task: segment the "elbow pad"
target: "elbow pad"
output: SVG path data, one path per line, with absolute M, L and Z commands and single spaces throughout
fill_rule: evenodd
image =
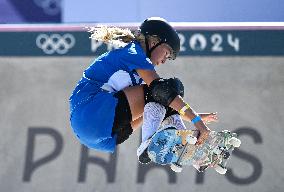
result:
M 175 97 L 179 95 L 182 97 L 184 97 L 184 87 L 181 81 L 177 78 L 172 78 L 166 79 L 161 78 L 153 80 L 149 86 L 149 89 L 152 97 L 154 101 L 161 104 L 165 106 L 169 106 L 171 102 L 175 99 Z

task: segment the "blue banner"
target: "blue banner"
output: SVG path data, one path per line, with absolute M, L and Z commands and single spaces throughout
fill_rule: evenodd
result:
M 181 41 L 181 48 L 180 55 L 183 56 L 284 56 L 284 30 L 181 30 L 178 31 Z M 89 39 L 89 33 L 84 31 L 69 31 L 65 32 L 59 31 L 19 32 L 0 32 L 0 56 L 90 56 L 99 55 L 104 52 L 117 48 L 112 45 L 108 45 Z

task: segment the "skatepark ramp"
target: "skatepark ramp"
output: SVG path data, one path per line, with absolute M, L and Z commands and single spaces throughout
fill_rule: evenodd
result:
M 277 192 L 283 191 L 284 170 L 282 142 L 284 134 L 284 27 L 278 26 L 263 27 L 221 26 L 176 26 L 181 38 L 181 54 L 177 59 L 157 68 L 158 73 L 163 77 L 179 77 L 185 85 L 185 98 L 197 112 L 218 112 L 219 122 L 208 125 L 213 131 L 227 129 L 236 132 L 242 141 L 241 149 L 235 150 L 228 164 L 229 169 L 226 175 L 219 175 L 213 170 L 208 170 L 204 173 L 197 173 L 193 167 L 186 167 L 182 173 L 176 174 L 168 167 L 138 164 L 136 153 L 140 140 L 140 131 L 135 132 L 130 139 L 121 145 L 114 154 L 107 154 L 87 149 L 76 140 L 70 127 L 68 98 L 84 70 L 99 54 L 114 48 L 89 40 L 88 34 L 82 26 L 51 25 L 39 26 L 0 26 L 0 106 L 1 110 L 0 121 L 1 138 L 0 143 L 0 191 L 21 192 L 39 191 L 44 192 L 82 191 L 86 192 L 117 191 L 204 191 L 208 192 L 219 191 L 235 192 L 240 191 Z M 187 126 L 192 128 L 191 124 L 187 122 Z

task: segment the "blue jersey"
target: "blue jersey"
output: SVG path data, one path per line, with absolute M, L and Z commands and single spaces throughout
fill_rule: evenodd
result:
M 99 57 L 85 70 L 81 79 L 74 90 L 70 98 L 70 117 L 72 128 L 82 143 L 91 148 L 106 151 L 114 151 L 115 147 L 116 137 L 112 135 L 112 129 L 117 101 L 117 99 L 112 94 L 129 86 L 141 85 L 143 81 L 136 72 L 136 69 L 154 70 L 154 67 L 149 58 L 147 58 L 139 42 L 131 42 L 125 47 L 108 52 Z

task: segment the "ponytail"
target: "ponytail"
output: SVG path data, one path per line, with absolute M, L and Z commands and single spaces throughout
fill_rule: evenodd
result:
M 133 33 L 128 29 L 124 29 L 116 27 L 100 26 L 96 27 L 92 27 L 88 28 L 88 32 L 91 33 L 90 38 L 92 39 L 106 43 L 110 43 L 116 45 L 120 47 L 124 46 L 130 42 L 136 39 L 136 35 Z
M 137 30 L 133 32 L 126 28 L 113 27 L 105 26 L 98 26 L 96 27 L 91 27 L 87 28 L 89 33 L 91 34 L 89 38 L 106 43 L 114 44 L 115 46 L 122 47 L 134 40 L 140 42 L 141 46 L 145 49 L 145 41 L 146 37 L 148 40 L 159 42 L 160 38 L 154 35 L 147 35 L 147 37 L 144 36 L 144 34 L 142 34 L 140 30 Z

